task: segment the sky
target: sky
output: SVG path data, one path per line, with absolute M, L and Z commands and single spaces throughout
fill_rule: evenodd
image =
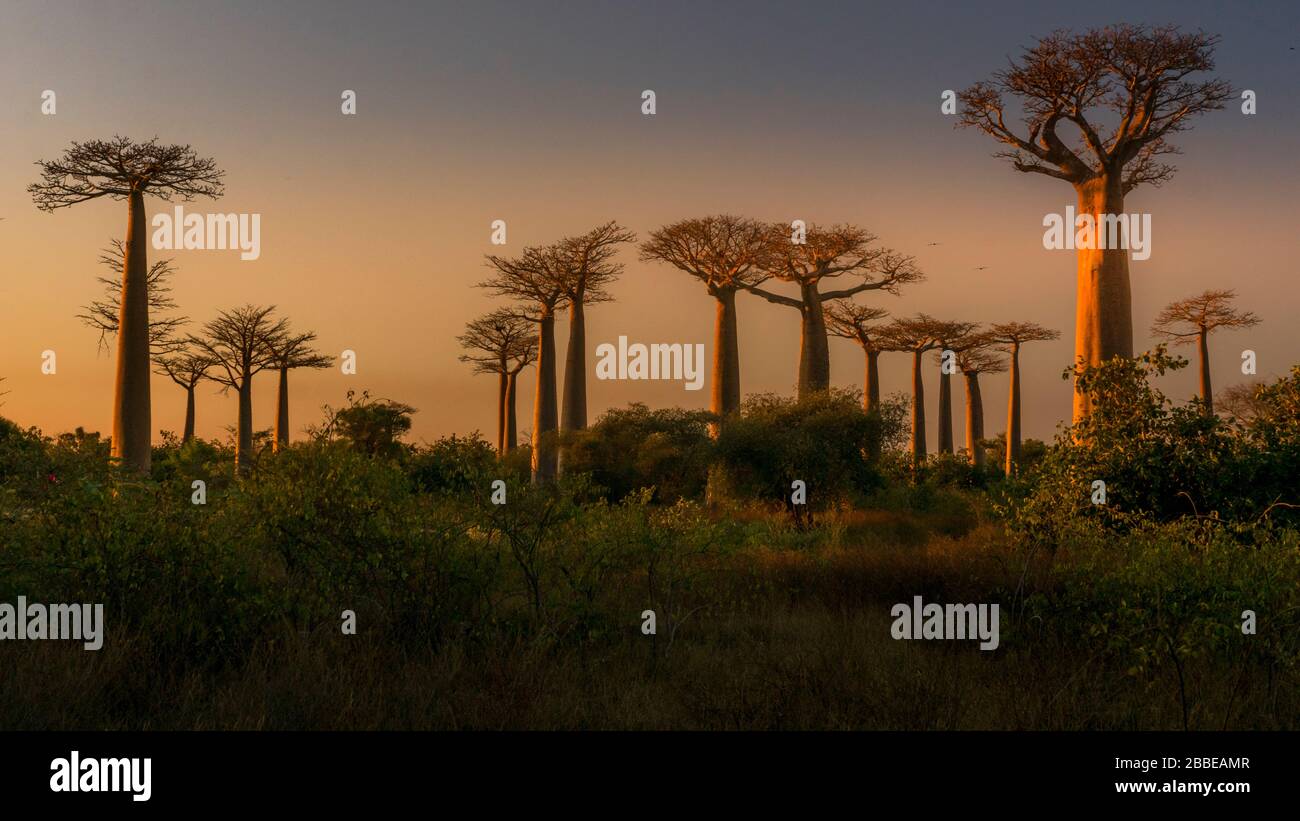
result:
M 149 251 L 175 261 L 174 296 L 195 330 L 219 311 L 247 303 L 274 305 L 327 354 L 356 351 L 356 375 L 332 369 L 291 374 L 291 422 L 296 436 L 354 389 L 414 405 L 413 441 L 495 429 L 496 382 L 457 360 L 464 323 L 504 303 L 479 288 L 487 253 L 512 254 L 615 219 L 641 236 L 680 218 L 730 212 L 770 221 L 858 224 L 877 234 L 884 245 L 915 256 L 927 279 L 895 296 L 870 292 L 859 299 L 901 316 L 917 313 L 984 323 L 1027 319 L 1062 331 L 1060 341 L 1028 344 L 1022 354 L 1024 434 L 1049 440 L 1070 413 L 1070 386 L 1059 377 L 1073 357 L 1075 254 L 1042 248 L 1043 217 L 1075 202 L 1067 183 L 1009 168 L 988 136 L 958 128 L 940 111 L 941 93 L 987 77 L 1042 34 L 1114 23 L 1172 23 L 1221 35 L 1215 75 L 1257 94 L 1258 113 L 1246 117 L 1235 103 L 1201 118 L 1179 138 L 1178 174 L 1162 187 L 1133 191 L 1126 208 L 1152 214 L 1152 258 L 1130 262 L 1136 350 L 1151 348 L 1150 321 L 1164 304 L 1212 288 L 1233 288 L 1262 324 L 1212 338 L 1216 391 L 1240 381 L 1241 351 L 1256 351 L 1260 379 L 1285 374 L 1298 361 L 1295 196 L 1300 181 L 1299 6 L 1278 2 L 1228 9 L 1218 3 L 522 2 L 0 2 L 0 378 L 0 415 L 54 434 L 76 428 L 110 432 L 114 363 L 75 315 L 100 294 L 98 252 L 126 230 L 126 203 L 100 199 L 49 214 L 38 211 L 25 189 L 71 141 L 122 135 L 191 145 L 226 171 L 224 197 L 186 205 L 187 211 L 261 214 L 261 256 L 254 261 L 220 250 Z M 674 382 L 596 381 L 594 350 L 603 342 L 703 343 L 711 349 L 714 305 L 699 283 L 666 265 L 641 262 L 630 248 L 612 301 L 587 310 L 589 417 L 630 402 L 704 409 L 710 394 Z M 744 295 L 738 301 L 742 393 L 793 393 L 800 327 L 796 311 Z M 198 435 L 224 439 L 238 402 L 206 382 L 198 397 Z M 153 382 L 154 431 L 182 428 L 185 392 L 159 376 Z M 852 343 L 832 339 L 832 384 L 861 388 L 864 358 Z M 983 379 L 988 435 L 1005 429 L 1007 377 Z M 260 429 L 274 424 L 275 376 L 266 372 L 254 382 L 254 423 Z M 887 353 L 881 359 L 883 393 L 909 390 L 909 356 Z M 1164 377 L 1160 388 L 1181 401 L 1195 392 L 1194 368 Z M 520 431 L 530 428 L 534 370 L 520 376 Z M 507 245 L 491 245 L 492 221 L 506 221 Z M 342 91 L 356 91 L 357 114 L 340 113 Z M 937 365 L 925 375 L 928 402 L 937 400 Z M 656 114 L 640 113 L 645 89 L 656 91 Z M 56 114 L 41 113 L 45 90 L 56 92 Z M 41 373 L 46 350 L 57 353 L 55 374 Z M 556 324 L 561 366 L 568 326 Z M 173 207 L 151 199 L 150 215 Z

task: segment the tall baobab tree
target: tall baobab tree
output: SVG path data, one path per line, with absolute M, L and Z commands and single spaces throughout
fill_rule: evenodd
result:
M 941 453 L 954 453 L 954 439 L 952 417 L 952 401 L 951 378 L 956 369 L 955 355 L 976 341 L 972 334 L 976 327 L 976 323 L 953 321 L 936 321 L 933 330 L 937 345 L 940 368 L 939 383 L 939 414 L 937 430 L 937 450 Z M 954 356 L 951 371 L 944 364 L 945 351 L 952 351 Z
M 303 368 L 318 369 L 328 368 L 334 363 L 334 357 L 319 353 L 310 345 L 318 338 L 314 332 L 292 333 L 286 324 L 283 335 L 269 337 L 267 342 L 273 359 L 270 366 L 278 370 L 277 413 L 273 442 L 273 451 L 278 452 L 290 443 L 288 374 L 290 370 Z
M 156 357 L 157 373 L 168 376 L 173 382 L 186 390 L 186 409 L 182 442 L 189 442 L 194 438 L 196 415 L 195 390 L 198 383 L 207 377 L 215 362 L 208 356 L 191 348 L 177 349 Z
M 1021 322 L 994 324 L 986 336 L 990 342 L 1005 346 L 1009 354 L 1010 376 L 1006 440 L 1005 469 L 1007 477 L 1013 476 L 1017 469 L 1021 453 L 1021 413 L 1020 400 L 1021 396 L 1019 358 L 1020 348 L 1023 343 L 1031 341 L 1050 341 L 1060 337 L 1059 331 L 1045 328 L 1035 323 Z
M 956 362 L 965 379 L 966 413 L 966 442 L 969 459 L 975 467 L 982 467 L 986 462 L 984 451 L 980 444 L 984 437 L 984 414 L 982 396 L 979 380 L 981 374 L 1005 371 L 1007 367 L 1006 361 L 990 348 L 988 338 L 980 337 L 956 353 Z
M 611 221 L 581 235 L 562 239 L 553 247 L 558 263 L 555 272 L 558 277 L 558 285 L 567 298 L 569 317 L 569 338 L 566 354 L 560 422 L 560 431 L 581 430 L 587 426 L 586 379 L 585 305 L 613 300 L 607 289 L 623 271 L 623 264 L 613 261 L 620 245 L 637 241 L 634 233 Z
M 868 414 L 878 411 L 880 404 L 880 392 L 878 358 L 883 349 L 877 333 L 883 325 L 876 323 L 888 315 L 888 311 L 845 300 L 838 300 L 825 303 L 824 310 L 827 331 L 830 335 L 854 341 L 863 349 L 865 356 L 865 367 L 863 401 L 863 410 Z
M 770 229 L 758 221 L 732 215 L 718 215 L 679 221 L 654 231 L 641 247 L 641 260 L 665 262 L 702 282 L 716 303 L 711 386 L 711 410 L 719 419 L 711 425 L 712 434 L 716 437 L 723 419 L 739 408 L 741 399 L 739 357 L 735 297 L 738 290 L 762 281 L 765 269 L 770 267 L 771 242 Z
M 938 346 L 936 330 L 941 323 L 926 314 L 919 314 L 915 317 L 896 319 L 878 331 L 882 350 L 913 353 L 912 377 L 911 448 L 912 467 L 914 471 L 920 468 L 926 457 L 926 442 L 924 396 L 922 364 L 924 354 Z
M 828 389 L 830 381 L 829 349 L 823 303 L 829 300 L 844 299 L 866 290 L 882 290 L 896 295 L 902 285 L 923 279 L 914 259 L 876 245 L 877 237 L 867 230 L 851 225 L 807 226 L 802 242 L 794 242 L 788 225 L 770 225 L 772 252 L 764 276 L 795 285 L 800 291 L 797 299 L 760 288 L 758 283 L 744 285 L 745 289 L 771 303 L 794 308 L 801 314 L 801 338 L 798 389 L 798 396 Z M 822 281 L 835 279 L 851 273 L 862 280 L 845 288 L 820 292 Z
M 1199 295 L 1171 303 L 1164 308 L 1156 318 L 1151 332 L 1159 338 L 1169 340 L 1177 344 L 1190 344 L 1194 339 L 1198 345 L 1199 363 L 1199 386 L 1206 413 L 1213 414 L 1213 396 L 1209 360 L 1208 335 L 1220 328 L 1243 328 L 1256 326 L 1260 320 L 1252 311 L 1238 312 L 1231 304 L 1236 295 L 1234 290 L 1208 290 Z
M 553 480 L 558 471 L 558 457 L 555 438 L 558 425 L 555 356 L 554 322 L 556 311 L 567 304 L 568 297 L 560 285 L 562 264 L 555 248 L 529 247 L 517 259 L 488 255 L 485 263 L 497 273 L 479 285 L 496 293 L 526 303 L 518 314 L 537 325 L 537 364 L 538 372 L 533 415 L 532 448 L 532 481 L 537 482 Z
M 183 344 L 176 336 L 178 330 L 189 321 L 182 316 L 162 316 L 163 312 L 174 310 L 177 306 L 171 295 L 170 277 L 176 272 L 170 258 L 153 262 L 147 273 L 149 318 L 148 331 L 151 355 L 154 359 L 182 348 Z M 124 269 L 125 247 L 121 240 L 114 239 L 101 254 L 98 262 L 114 272 L 112 276 L 103 276 L 96 278 L 104 287 L 104 297 L 82 308 L 85 313 L 76 315 L 86 325 L 100 332 L 99 343 L 101 349 L 108 350 L 107 338 L 118 334 L 121 316 L 122 274 Z
M 1232 93 L 1227 83 L 1217 79 L 1192 80 L 1193 75 L 1214 70 L 1213 52 L 1219 38 L 1202 32 L 1184 33 L 1174 26 L 1116 25 L 1078 33 L 1059 30 L 1039 40 L 1006 69 L 962 91 L 959 126 L 974 127 L 1009 147 L 995 156 L 1009 159 L 1016 170 L 1056 178 L 1070 183 L 1076 192 L 1079 216 L 1091 215 L 1099 235 L 1108 215 L 1123 215 L 1126 196 L 1143 183 L 1158 185 L 1169 179 L 1175 170 L 1160 158 L 1179 152 L 1167 139 L 1189 127 L 1195 116 L 1222 108 Z M 1131 298 L 1127 248 L 1080 247 L 1077 252 L 1076 365 L 1093 367 L 1115 356 L 1133 356 Z M 1024 116 L 1024 133 L 1017 133 L 1006 121 L 1003 95 L 1016 97 Z M 1089 397 L 1075 390 L 1074 421 L 1089 414 Z M 1099 131 L 1108 112 L 1117 122 L 1113 129 Z M 1057 134 L 1063 124 L 1079 134 L 1068 146 L 1069 134 Z
M 223 386 L 223 390 L 236 389 L 238 396 L 238 417 L 235 460 L 237 473 L 248 472 L 252 448 L 252 378 L 259 372 L 276 364 L 275 348 L 282 344 L 287 334 L 287 319 L 273 319 L 274 306 L 262 307 L 246 305 L 219 313 L 218 317 L 204 325 L 202 335 L 190 335 L 187 340 L 199 354 L 209 357 L 213 364 L 209 378 Z
M 461 361 L 474 364 L 475 373 L 489 373 L 498 375 L 498 398 L 497 453 L 501 457 L 516 447 L 515 380 L 518 373 L 537 359 L 537 337 L 534 325 L 514 311 L 507 309 L 498 309 L 467 324 L 465 333 L 457 338 L 463 348 L 471 352 L 460 356 Z
M 151 459 L 150 353 L 147 245 L 148 237 L 145 195 L 168 200 L 192 201 L 196 197 L 218 197 L 223 193 L 222 175 L 212 159 L 202 158 L 188 145 L 160 145 L 156 139 L 141 142 L 117 135 L 113 139 L 73 142 L 59 159 L 39 161 L 41 180 L 27 187 L 38 209 L 49 212 L 102 197 L 128 201 L 128 219 L 123 261 L 112 438 L 112 456 L 131 469 L 148 473 Z

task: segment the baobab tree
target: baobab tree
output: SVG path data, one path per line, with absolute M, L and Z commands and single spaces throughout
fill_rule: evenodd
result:
M 1158 185 L 1170 179 L 1175 169 L 1160 158 L 1179 152 L 1168 138 L 1188 128 L 1195 116 L 1222 108 L 1232 93 L 1227 83 L 1217 79 L 1192 80 L 1192 75 L 1214 70 L 1213 52 L 1219 38 L 1202 32 L 1184 33 L 1174 26 L 1116 25 L 1077 34 L 1061 30 L 1044 37 L 1003 70 L 961 92 L 960 127 L 974 127 L 1009 147 L 995 155 L 1010 160 L 1016 170 L 1068 181 L 1075 189 L 1080 217 L 1092 216 L 1095 240 L 1077 249 L 1077 291 L 1075 357 L 1077 367 L 1096 366 L 1115 356 L 1129 357 L 1133 355 L 1131 297 L 1127 251 L 1119 242 L 1096 242 L 1106 225 L 1114 237 L 1121 228 L 1115 218 L 1124 213 L 1126 196 L 1142 184 Z M 1004 94 L 1018 99 L 1026 130 L 1019 134 L 1005 121 Z M 1073 415 L 1076 422 L 1089 413 L 1089 397 L 1075 390 Z M 1079 133 L 1072 147 L 1058 130 L 1064 123 Z M 1101 127 L 1108 111 L 1118 122 L 1107 134 Z
M 1238 312 L 1231 304 L 1236 295 L 1234 290 L 1208 290 L 1199 295 L 1171 303 L 1164 308 L 1156 318 L 1152 327 L 1153 335 L 1179 345 L 1188 344 L 1195 340 L 1198 346 L 1200 394 L 1207 414 L 1213 414 L 1213 396 L 1209 360 L 1208 335 L 1221 328 L 1244 328 L 1256 326 L 1260 320 L 1254 312 Z
M 517 259 L 488 255 L 485 263 L 497 273 L 479 285 L 499 295 L 509 297 L 525 303 L 517 315 L 537 324 L 537 384 L 534 402 L 531 463 L 533 482 L 553 480 L 558 472 L 558 457 L 555 438 L 558 422 L 555 362 L 554 318 L 557 310 L 567 305 L 568 297 L 560 285 L 562 262 L 556 248 L 528 247 Z
M 761 282 L 771 264 L 772 243 L 769 228 L 758 221 L 732 215 L 718 215 L 682 220 L 655 230 L 641 247 L 641 260 L 665 262 L 702 282 L 716 303 L 711 386 L 711 410 L 719 420 L 711 425 L 711 433 L 716 437 L 723 420 L 741 406 L 740 374 L 735 296 L 738 290 Z
M 186 408 L 182 442 L 189 442 L 194 438 L 196 415 L 195 390 L 198 383 L 207 377 L 215 362 L 209 356 L 190 347 L 170 351 L 156 358 L 157 372 L 170 378 L 173 382 L 186 390 Z
M 475 373 L 489 373 L 498 375 L 498 387 L 497 454 L 503 456 L 516 447 L 515 380 L 519 372 L 537 359 L 537 338 L 534 324 L 510 309 L 498 309 L 467 324 L 465 333 L 457 338 L 463 348 L 471 352 L 460 356 L 461 361 L 474 364 Z
M 926 442 L 924 396 L 922 361 L 925 353 L 937 347 L 936 329 L 942 323 L 923 313 L 911 318 L 899 318 L 886 325 L 878 331 L 882 350 L 913 353 L 912 379 L 911 446 L 911 458 L 913 471 L 919 469 L 926 457 Z
M 972 464 L 978 468 L 985 464 L 985 455 L 980 443 L 984 437 L 984 412 L 979 378 L 981 374 L 1005 371 L 1007 367 L 1006 361 L 988 346 L 992 343 L 985 337 L 980 337 L 956 353 L 956 364 L 964 376 L 966 401 L 965 428 L 967 451 Z
M 250 304 L 222 312 L 204 326 L 202 335 L 190 335 L 187 340 L 199 354 L 209 357 L 213 363 L 209 378 L 223 386 L 223 393 L 232 388 L 238 393 L 238 416 L 235 461 L 237 473 L 247 473 L 252 452 L 253 433 L 252 422 L 252 379 L 259 372 L 276 364 L 275 349 L 282 344 L 288 334 L 286 318 L 272 319 L 275 306 L 259 307 Z
M 149 320 L 148 332 L 151 355 L 154 359 L 180 349 L 184 343 L 177 338 L 177 333 L 189 320 L 183 316 L 162 316 L 164 312 L 173 310 L 178 306 L 171 296 L 170 278 L 176 272 L 170 258 L 153 262 L 147 273 Z M 82 308 L 85 313 L 76 315 L 83 323 L 99 332 L 99 347 L 105 350 L 109 348 L 107 338 L 118 334 L 121 316 L 122 274 L 124 269 L 125 249 L 123 241 L 114 239 L 101 254 L 98 262 L 115 273 L 111 276 L 101 276 L 96 279 L 104 286 L 104 297 Z
M 611 221 L 579 236 L 563 238 L 555 246 L 557 285 L 567 298 L 569 317 L 569 338 L 566 354 L 560 422 L 560 431 L 582 430 L 587 426 L 586 401 L 586 378 L 585 305 L 613 300 L 607 289 L 623 271 L 623 264 L 613 261 L 620 245 L 637 241 L 634 233 Z
M 798 286 L 799 296 L 795 298 L 771 292 L 754 283 L 744 285 L 745 289 L 771 303 L 795 308 L 801 315 L 801 342 L 797 389 L 799 397 L 829 388 L 830 378 L 829 346 L 823 303 L 829 300 L 844 299 L 867 290 L 881 290 L 897 295 L 901 285 L 923 279 L 914 259 L 876 245 L 877 237 L 867 230 L 851 225 L 820 226 L 809 225 L 798 243 L 787 225 L 776 224 L 769 227 L 772 245 L 768 266 L 764 271 L 764 280 L 771 278 Z M 820 290 L 823 281 L 835 279 L 850 273 L 862 280 L 847 287 L 825 292 Z
M 836 300 L 824 304 L 824 310 L 827 332 L 832 336 L 852 340 L 863 349 L 865 356 L 865 367 L 863 401 L 863 411 L 869 414 L 877 411 L 880 405 L 880 393 L 878 359 L 882 349 L 878 331 L 884 326 L 876 322 L 888 316 L 888 311 L 845 300 Z
M 937 446 L 940 453 L 954 453 L 954 439 L 952 417 L 952 402 L 951 377 L 956 371 L 955 355 L 977 341 L 972 335 L 977 323 L 953 321 L 936 321 L 933 328 L 938 350 L 938 360 L 940 365 L 939 388 L 939 415 L 937 431 Z M 953 351 L 954 360 L 950 363 L 945 363 L 945 357 L 948 351 Z
M 288 371 L 295 369 L 321 369 L 330 367 L 334 361 L 334 357 L 319 353 L 310 345 L 318 338 L 314 332 L 292 333 L 286 323 L 283 334 L 269 337 L 267 342 L 272 355 L 271 366 L 278 370 L 277 414 L 273 440 L 273 451 L 278 452 L 290 443 Z
M 222 175 L 212 159 L 202 158 L 188 145 L 160 145 L 156 138 L 144 142 L 116 136 L 110 140 L 74 141 L 59 159 L 38 161 L 42 180 L 27 187 L 38 209 L 49 212 L 102 197 L 128 201 L 128 217 L 123 259 L 111 455 L 133 470 L 149 472 L 151 458 L 150 355 L 148 278 L 146 194 L 166 200 L 192 201 L 196 197 L 219 197 L 223 191 Z
M 1010 377 L 1006 439 L 1005 470 L 1008 477 L 1015 475 L 1021 454 L 1021 425 L 1019 352 L 1022 344 L 1031 341 L 1050 341 L 1060 337 L 1059 331 L 1045 328 L 1035 323 L 1021 322 L 994 324 L 986 336 L 989 341 L 1004 346 L 1009 354 Z

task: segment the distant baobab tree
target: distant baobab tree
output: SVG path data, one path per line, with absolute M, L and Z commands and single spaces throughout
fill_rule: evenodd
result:
M 974 467 L 983 467 L 986 461 L 984 451 L 980 443 L 984 438 L 984 411 L 979 378 L 980 374 L 1007 371 L 1006 361 L 989 347 L 990 341 L 985 337 L 977 337 L 956 353 L 956 362 L 965 379 L 966 412 L 965 417 L 965 432 L 968 455 Z
M 1213 52 L 1219 38 L 1202 32 L 1184 34 L 1175 26 L 1116 25 L 1077 34 L 1061 30 L 1042 38 L 1005 69 L 961 92 L 960 126 L 977 128 L 1010 148 L 996 155 L 1010 160 L 1015 170 L 1058 178 L 1074 186 L 1080 215 L 1092 215 L 1099 232 L 1107 225 L 1117 233 L 1120 226 L 1104 216 L 1124 214 L 1126 195 L 1145 182 L 1157 186 L 1170 178 L 1175 170 L 1159 158 L 1179 152 L 1167 139 L 1188 127 L 1195 116 L 1222 108 L 1231 93 L 1228 83 L 1215 79 L 1192 81 L 1189 76 L 1214 69 Z M 1131 297 L 1127 250 L 1117 247 L 1077 249 L 1076 366 L 1096 366 L 1113 357 L 1133 356 Z M 1018 134 L 1006 123 L 1003 95 L 1016 97 L 1024 114 L 1025 134 Z M 1073 415 L 1076 422 L 1089 413 L 1088 396 L 1075 390 Z M 1080 134 L 1072 148 L 1057 131 L 1065 123 Z M 1119 122 L 1108 134 L 1098 131 L 1108 111 Z
M 235 461 L 237 473 L 248 473 L 253 444 L 252 405 L 252 379 L 258 372 L 276 365 L 275 349 L 287 335 L 287 319 L 272 319 L 275 306 L 261 307 L 246 305 L 219 313 L 218 317 L 205 325 L 201 335 L 190 335 L 187 340 L 197 352 L 210 358 L 213 363 L 210 378 L 223 386 L 223 390 L 236 389 L 238 396 L 238 416 Z
M 321 369 L 331 367 L 335 357 L 319 353 L 310 345 L 318 338 L 314 332 L 292 333 L 286 324 L 283 335 L 268 337 L 268 343 L 272 356 L 271 366 L 278 371 L 277 413 L 273 439 L 273 451 L 278 452 L 289 445 L 290 439 L 288 371 L 295 369 Z
M 528 247 L 517 259 L 488 255 L 485 263 L 497 273 L 479 285 L 499 295 L 509 297 L 525 303 L 518 314 L 537 325 L 537 384 L 534 403 L 532 441 L 532 480 L 536 482 L 551 481 L 558 474 L 558 456 L 555 439 L 558 422 L 555 357 L 554 320 L 556 311 L 567 305 L 568 298 L 560 283 L 559 271 L 562 267 L 555 248 Z
M 952 372 L 945 370 L 943 362 L 944 351 L 951 350 L 955 355 L 976 341 L 972 336 L 976 323 L 956 321 L 936 321 L 933 328 L 940 367 L 937 437 L 937 447 L 938 453 L 955 453 L 952 413 L 952 397 L 951 382 L 952 373 L 956 371 L 955 364 Z
M 636 242 L 636 234 L 611 221 L 581 235 L 562 239 L 554 247 L 558 262 L 555 272 L 558 278 L 557 284 L 567 297 L 569 316 L 569 339 L 566 352 L 560 422 L 560 431 L 582 430 L 587 426 L 586 375 L 585 306 L 592 303 L 612 301 L 607 289 L 623 271 L 623 264 L 614 261 L 619 245 Z
M 880 391 L 878 359 L 883 349 L 877 332 L 884 326 L 876 322 L 889 315 L 887 310 L 863 305 L 846 300 L 836 300 L 825 303 L 824 308 L 827 331 L 830 335 L 854 341 L 863 349 L 865 356 L 865 366 L 863 400 L 863 411 L 869 414 L 877 411 L 880 406 Z
M 911 462 L 914 471 L 920 468 L 927 455 L 922 361 L 925 353 L 937 347 L 938 343 L 935 332 L 939 322 L 926 314 L 920 314 L 911 318 L 899 318 L 881 328 L 879 332 L 883 350 L 913 353 L 912 379 L 911 449 Z
M 460 356 L 461 361 L 474 364 L 475 373 L 489 373 L 498 375 L 497 430 L 497 454 L 502 456 L 515 449 L 517 436 L 515 389 L 517 374 L 536 360 L 538 347 L 535 325 L 510 309 L 498 309 L 467 324 L 465 333 L 457 338 L 463 348 L 470 352 Z
M 798 298 L 773 293 L 750 283 L 744 288 L 771 303 L 794 308 L 801 314 L 801 338 L 798 389 L 799 397 L 830 388 L 829 349 L 823 303 L 829 300 L 844 299 L 867 290 L 882 290 L 896 295 L 901 285 L 923 279 L 914 259 L 876 245 L 877 237 L 865 229 L 850 225 L 820 226 L 808 225 L 800 243 L 793 242 L 789 225 L 771 225 L 772 252 L 764 276 L 795 285 L 800 289 Z M 820 292 L 823 280 L 833 280 L 845 274 L 861 277 L 862 281 L 844 288 Z
M 1259 396 L 1259 389 L 1265 384 L 1259 381 L 1250 383 L 1239 383 L 1233 385 L 1221 392 L 1218 402 L 1224 412 L 1238 422 L 1244 424 L 1249 423 L 1260 415 L 1264 405 Z
M 1213 395 L 1209 360 L 1208 335 L 1221 328 L 1244 328 L 1256 326 L 1261 320 L 1252 312 L 1238 312 L 1231 304 L 1236 295 L 1234 290 L 1208 290 L 1199 295 L 1171 303 L 1164 308 L 1156 318 L 1152 327 L 1152 335 L 1182 345 L 1197 341 L 1199 357 L 1199 390 L 1207 414 L 1213 414 Z
M 1010 378 L 1006 440 L 1005 469 L 1008 478 L 1016 473 L 1021 453 L 1021 398 L 1019 356 L 1021 344 L 1031 341 L 1050 341 L 1060 337 L 1059 331 L 1045 328 L 1035 323 L 1023 322 L 994 324 L 986 336 L 991 342 L 1005 346 L 1009 354 Z
M 161 316 L 163 312 L 174 310 L 178 306 L 171 296 L 170 278 L 175 272 L 171 259 L 164 259 L 153 263 L 148 269 L 149 337 L 151 356 L 155 359 L 184 346 L 175 335 L 189 321 L 185 316 Z M 99 345 L 102 350 L 108 350 L 107 338 L 118 334 L 121 316 L 122 274 L 124 267 L 125 250 L 123 242 L 115 239 L 101 254 L 98 262 L 115 272 L 112 277 L 104 276 L 96 278 L 104 287 L 104 297 L 82 308 L 85 313 L 76 315 L 86 325 L 100 332 Z
M 194 438 L 196 418 L 195 390 L 198 383 L 208 377 L 208 373 L 215 363 L 208 355 L 189 348 L 172 350 L 156 357 L 157 373 L 168 376 L 173 382 L 186 390 L 186 409 L 182 442 L 188 442 Z
M 719 419 L 711 425 L 712 434 L 716 437 L 723 419 L 739 409 L 741 396 L 736 304 L 735 298 L 737 290 L 759 283 L 770 264 L 771 240 L 769 227 L 755 220 L 731 215 L 718 215 L 682 220 L 655 230 L 641 247 L 641 260 L 664 262 L 688 274 L 704 284 L 716 303 L 711 384 L 711 410 Z
M 148 473 L 151 459 L 150 350 L 147 246 L 149 241 L 144 196 L 149 195 L 168 200 L 192 201 L 195 197 L 219 197 L 223 191 L 222 173 L 211 159 L 200 158 L 189 145 L 160 145 L 156 138 L 141 142 L 118 136 L 111 139 L 72 143 L 59 159 L 38 161 L 42 180 L 27 187 L 38 209 L 49 212 L 102 197 L 128 201 L 128 220 L 124 252 L 112 437 L 112 456 L 131 469 Z

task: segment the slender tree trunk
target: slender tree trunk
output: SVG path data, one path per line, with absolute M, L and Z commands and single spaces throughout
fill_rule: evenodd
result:
M 829 347 L 824 316 L 824 311 L 817 283 L 801 284 L 801 351 L 798 396 L 802 398 L 814 392 L 828 390 L 830 383 Z
M 1076 365 L 1080 359 L 1086 365 L 1097 366 L 1116 356 L 1133 357 L 1131 294 L 1127 248 L 1095 248 L 1077 250 Z M 1076 186 L 1079 214 L 1092 214 L 1098 233 L 1106 232 L 1104 214 L 1123 214 L 1124 205 L 1120 174 L 1101 176 Z M 1076 390 L 1074 394 L 1073 418 L 1076 423 L 1090 413 L 1090 401 L 1087 396 Z M 1100 236 L 1095 235 L 1094 247 L 1102 244 Z M 1076 231 L 1075 226 L 1065 226 L 1065 230 Z
M 581 302 L 574 300 L 569 307 L 569 334 L 564 375 L 562 413 L 559 428 L 564 431 L 581 430 L 587 427 L 586 402 L 585 332 L 585 319 L 584 308 Z
M 1205 411 L 1207 415 L 1213 415 L 1213 396 L 1210 369 L 1208 343 L 1208 332 L 1207 328 L 1200 328 L 1198 336 L 1200 374 L 1200 393 L 1205 405 Z
M 288 368 L 280 367 L 277 394 L 277 412 L 273 451 L 277 453 L 288 446 L 290 440 L 289 425 Z
M 1010 381 L 1008 407 L 1008 418 L 1006 436 L 1005 471 L 1008 477 L 1015 476 L 1021 453 L 1020 428 L 1020 373 L 1018 356 L 1019 352 L 1019 343 L 1012 343 L 1010 350 Z
M 518 371 L 513 371 L 508 374 L 506 390 L 505 403 L 506 420 L 505 425 L 505 453 L 511 452 L 517 448 L 516 386 Z
M 984 414 L 978 373 L 965 373 L 966 403 L 966 441 L 968 454 L 972 464 L 978 468 L 983 466 L 985 462 L 985 455 L 980 443 L 984 437 Z
M 123 466 L 147 474 L 151 466 L 151 414 L 147 244 L 146 211 L 142 193 L 136 191 L 128 196 L 128 225 L 124 258 L 116 365 L 115 397 L 113 415 L 112 456 L 121 460 Z
M 236 471 L 240 474 L 246 474 L 251 466 L 250 460 L 252 456 L 252 418 L 251 377 L 244 376 L 238 389 L 238 416 L 235 459 Z
M 497 455 L 502 456 L 507 452 L 506 437 L 506 424 L 509 375 L 504 368 L 499 373 L 498 396 L 497 408 L 498 412 L 497 429 Z
M 558 416 L 557 404 L 554 329 L 554 315 L 550 309 L 545 309 L 538 322 L 539 330 L 538 358 L 537 362 L 538 376 L 535 397 L 533 421 L 532 475 L 533 482 L 550 481 L 557 475 L 558 463 L 555 440 Z
M 922 374 L 923 351 L 914 351 L 914 359 L 912 373 L 913 388 L 911 449 L 913 470 L 918 469 L 926 458 L 926 441 L 924 399 L 924 390 Z
M 878 360 L 880 352 L 876 350 L 866 350 L 865 355 L 865 370 L 863 404 L 863 408 L 866 413 L 878 412 L 880 405 L 880 389 Z
M 950 454 L 954 453 L 954 440 L 952 412 L 951 374 L 944 369 L 941 351 L 941 360 L 939 380 L 939 411 L 937 438 L 937 452 Z
M 192 440 L 195 434 L 195 386 L 191 384 L 186 387 L 187 396 L 184 429 L 182 444 L 186 443 Z
M 737 321 L 734 289 L 719 289 L 714 292 L 716 302 L 713 371 L 711 385 L 711 411 L 723 419 L 740 407 L 740 389 Z M 715 439 L 720 429 L 720 422 L 710 426 Z

